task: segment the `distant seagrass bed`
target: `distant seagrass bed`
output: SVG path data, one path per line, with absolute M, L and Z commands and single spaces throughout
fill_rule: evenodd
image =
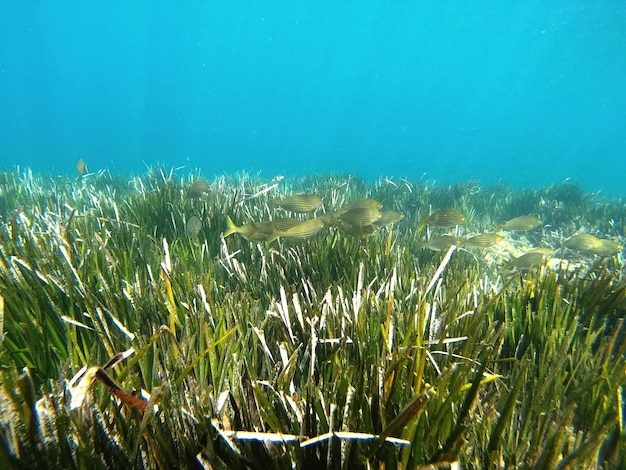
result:
M 626 206 L 623 200 L 585 193 L 575 182 L 517 191 L 503 185 L 484 187 L 474 182 L 445 186 L 422 181 L 382 178 L 373 183 L 345 174 L 265 179 L 247 173 L 206 178 L 159 166 L 133 178 L 104 171 L 91 174 L 82 159 L 77 165 L 78 176 L 44 176 L 28 170 L 0 172 L 0 466 L 7 468 L 626 468 L 626 291 L 623 243 L 626 236 Z

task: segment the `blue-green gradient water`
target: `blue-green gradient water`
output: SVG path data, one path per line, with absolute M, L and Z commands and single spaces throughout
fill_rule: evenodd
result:
M 382 176 L 425 178 L 446 184 L 473 178 L 486 185 L 501 181 L 516 187 L 538 187 L 573 177 L 587 190 L 626 195 L 626 1 L 357 1 L 338 2 L 168 1 L 16 1 L 4 1 L 0 18 L 0 169 L 30 166 L 37 171 L 74 175 L 76 160 L 82 156 L 92 170 L 137 173 L 156 163 L 200 171 L 205 177 L 238 171 L 259 172 L 266 177 L 341 172 L 372 179 Z

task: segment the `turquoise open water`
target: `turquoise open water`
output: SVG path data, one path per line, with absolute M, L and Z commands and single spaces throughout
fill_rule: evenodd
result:
M 573 177 L 587 190 L 626 195 L 626 1 L 595 1 L 365 1 L 326 2 L 202 1 L 10 1 L 3 2 L 0 18 L 0 169 L 26 168 L 57 174 L 74 174 L 75 161 L 82 156 L 92 170 L 137 173 L 156 162 L 200 172 L 206 177 L 239 171 L 258 172 L 268 177 L 341 172 L 373 179 L 383 176 L 424 178 L 445 184 L 473 178 L 486 185 L 501 181 L 516 187 L 538 187 Z

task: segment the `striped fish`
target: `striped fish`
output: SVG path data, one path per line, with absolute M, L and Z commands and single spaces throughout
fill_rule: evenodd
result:
M 445 209 L 441 209 L 434 212 L 427 216 L 424 216 L 418 227 L 418 231 L 423 230 L 427 225 L 432 227 L 445 228 L 454 227 L 465 222 L 467 217 L 456 209 L 448 208 Z
M 204 180 L 198 179 L 191 184 L 187 192 L 187 197 L 193 199 L 202 197 L 206 193 L 210 192 L 210 187 L 208 183 Z
M 321 207 L 322 203 L 321 198 L 314 194 L 298 194 L 286 198 L 273 204 L 273 207 L 296 213 L 307 213 L 312 212 Z
M 353 208 L 338 217 L 341 222 L 357 227 L 363 227 L 371 225 L 382 217 L 380 210 L 369 207 Z
M 197 216 L 193 215 L 186 221 L 185 227 L 185 234 L 191 238 L 195 238 L 199 235 L 202 225 L 201 220 Z
M 277 230 L 274 236 L 268 240 L 270 242 L 280 237 L 292 240 L 304 240 L 312 237 L 318 233 L 324 226 L 324 224 L 319 218 L 314 218 L 303 222 L 302 222 L 286 230 Z
M 482 248 L 490 247 L 502 241 L 505 237 L 499 234 L 495 233 L 482 233 L 471 237 L 465 240 L 464 244 L 470 246 Z

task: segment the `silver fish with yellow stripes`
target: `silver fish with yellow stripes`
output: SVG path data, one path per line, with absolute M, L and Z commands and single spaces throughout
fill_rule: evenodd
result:
M 482 233 L 468 238 L 464 241 L 464 245 L 481 248 L 487 248 L 495 245 L 499 243 L 504 240 L 504 236 L 494 232 L 488 233 Z
M 534 228 L 542 224 L 542 220 L 538 217 L 533 215 L 526 215 L 513 218 L 503 223 L 498 225 L 496 231 L 526 231 Z
M 594 254 L 602 256 L 607 256 L 616 254 L 622 251 L 625 246 L 621 243 L 611 239 L 601 239 L 601 244 L 589 250 Z
M 457 246 L 461 246 L 466 240 L 462 237 L 458 237 L 453 235 L 446 234 L 442 235 L 434 236 L 428 240 L 420 243 L 420 248 L 427 248 L 433 251 L 441 251 L 449 249 L 453 245 Z
M 369 226 L 381 218 L 382 215 L 379 210 L 371 207 L 358 207 L 349 210 L 337 216 L 339 221 L 356 227 L 362 227 Z
M 594 249 L 600 248 L 602 244 L 602 240 L 589 233 L 579 233 L 568 238 L 563 244 L 563 246 L 572 250 L 576 251 L 589 252 L 593 252 Z
M 314 218 L 298 224 L 286 230 L 277 230 L 273 237 L 268 240 L 268 243 L 278 238 L 285 238 L 291 240 L 303 240 L 311 238 L 319 232 L 324 226 L 323 221 L 318 218 Z
M 418 232 L 421 232 L 427 225 L 432 227 L 443 228 L 450 228 L 462 224 L 467 220 L 466 216 L 456 209 L 450 208 L 446 208 L 444 209 L 437 210 L 428 215 L 423 217 L 422 220 L 418 226 Z
M 525 253 L 518 257 L 512 257 L 510 261 L 505 264 L 505 269 L 522 270 L 528 270 L 542 263 L 546 257 L 552 254 L 553 250 L 546 248 L 535 248 Z
M 329 212 L 319 215 L 318 218 L 328 227 L 336 227 L 340 225 L 341 225 L 341 221 L 340 221 L 338 212 L 336 211 L 331 211 L 333 212 Z
M 301 220 L 294 217 L 285 217 L 281 218 L 276 218 L 272 221 L 275 225 L 277 230 L 284 231 L 296 226 L 303 222 Z
M 340 229 L 347 234 L 354 237 L 365 238 L 370 236 L 376 233 L 379 227 L 375 224 L 363 226 L 360 227 L 351 225 L 347 223 L 342 223 L 338 225 Z
M 337 214 L 340 215 L 354 209 L 370 209 L 377 210 L 382 208 L 383 204 L 376 200 L 369 198 L 363 198 L 359 199 L 352 200 L 344 204 L 338 209 L 336 211 Z
M 84 160 L 81 157 L 76 163 L 75 167 L 77 172 L 80 176 L 83 176 L 89 172 L 88 167 Z
M 237 226 L 228 215 L 227 218 L 227 230 L 224 232 L 223 237 L 226 238 L 234 233 L 240 234 L 247 239 L 251 239 L 258 229 L 257 225 L 253 222 L 250 222 L 241 226 Z
M 277 230 L 276 226 L 274 221 L 263 221 L 259 222 L 254 222 L 256 229 L 253 234 L 249 237 L 250 240 L 259 241 L 267 241 L 273 238 Z
M 199 234 L 202 227 L 202 223 L 200 219 L 196 215 L 192 215 L 187 221 L 185 225 L 185 232 L 188 237 L 192 238 L 196 238 Z
M 378 227 L 382 227 L 396 223 L 403 219 L 406 216 L 402 212 L 398 211 L 380 211 L 381 217 L 373 223 Z
M 314 194 L 297 194 L 273 203 L 273 207 L 282 209 L 289 212 L 298 213 L 309 213 L 314 211 L 321 207 L 322 203 L 322 199 L 318 196 Z
M 196 199 L 201 197 L 210 191 L 210 185 L 205 180 L 201 179 L 196 179 L 190 186 L 187 191 L 187 197 L 192 199 Z
M 285 231 L 301 223 L 300 219 L 289 217 L 284 218 L 279 218 L 269 221 L 254 222 L 258 230 L 252 235 L 251 239 L 257 241 L 269 241 L 275 239 L 276 232 Z

